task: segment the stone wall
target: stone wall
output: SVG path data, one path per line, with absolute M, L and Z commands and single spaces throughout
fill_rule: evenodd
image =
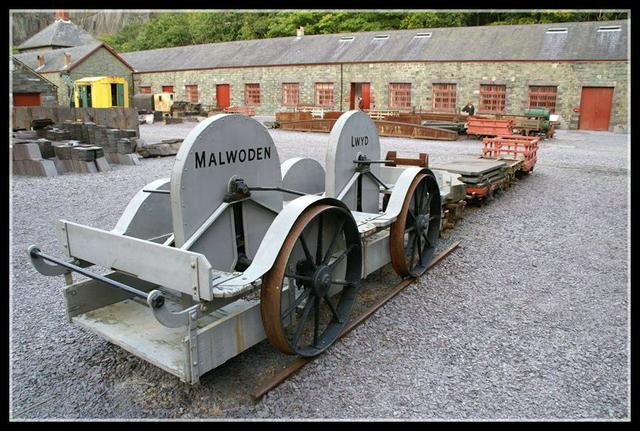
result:
M 285 109 L 282 103 L 282 83 L 295 82 L 300 83 L 300 105 L 314 105 L 314 83 L 319 82 L 334 82 L 334 104 L 327 110 L 349 110 L 350 83 L 355 82 L 371 82 L 372 109 L 389 109 L 389 83 L 411 83 L 411 105 L 417 109 L 432 110 L 432 84 L 437 83 L 455 83 L 458 110 L 470 99 L 478 109 L 481 84 L 501 84 L 506 86 L 506 114 L 521 114 L 528 106 L 528 86 L 533 85 L 552 85 L 558 87 L 556 113 L 560 115 L 563 127 L 577 128 L 579 115 L 573 111 L 580 105 L 581 87 L 586 86 L 614 86 L 614 97 L 610 124 L 612 129 L 617 125 L 628 125 L 628 76 L 629 63 L 624 61 L 587 61 L 579 62 L 428 62 L 293 66 L 234 68 L 135 74 L 136 92 L 140 86 L 151 86 L 154 93 L 160 92 L 163 85 L 173 85 L 177 100 L 185 100 L 185 85 L 198 85 L 199 103 L 216 106 L 215 84 L 231 84 L 231 105 L 244 106 L 244 83 L 260 83 L 261 101 L 255 112 L 260 115 L 272 115 L 277 111 Z
M 45 79 L 18 61 L 13 61 L 12 80 L 12 93 L 39 93 L 41 106 L 58 106 L 58 99 L 57 88 L 55 84 Z

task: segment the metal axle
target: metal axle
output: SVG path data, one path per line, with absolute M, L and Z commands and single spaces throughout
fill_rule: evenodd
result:
M 149 295 L 145 292 L 140 290 L 108 278 L 101 275 L 90 272 L 80 267 L 56 258 L 41 252 L 38 248 L 32 248 L 29 253 L 34 258 L 40 258 L 54 263 L 58 265 L 109 285 L 126 291 L 136 296 L 146 300 Z M 152 300 L 152 305 L 156 308 L 161 307 L 164 303 L 164 297 L 160 296 Z

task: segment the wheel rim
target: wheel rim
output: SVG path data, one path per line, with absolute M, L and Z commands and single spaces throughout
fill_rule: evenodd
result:
M 268 338 L 275 347 L 284 353 L 311 356 L 319 354 L 333 343 L 347 323 L 360 286 L 361 266 L 361 245 L 357 227 L 350 213 L 342 208 L 328 205 L 317 205 L 305 211 L 295 223 L 283 245 L 271 270 L 264 276 L 261 291 L 261 311 L 264 328 Z
M 424 273 L 433 256 L 440 230 L 441 210 L 439 189 L 433 176 L 425 174 L 420 174 L 414 180 L 408 191 L 401 211 L 396 222 L 392 224 L 390 231 L 390 246 L 392 265 L 397 274 L 403 277 L 417 277 Z

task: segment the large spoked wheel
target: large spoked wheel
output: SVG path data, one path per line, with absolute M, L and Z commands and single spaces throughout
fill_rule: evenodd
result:
M 316 205 L 306 210 L 296 221 L 282 247 L 272 269 L 264 276 L 261 289 L 261 312 L 264 329 L 270 342 L 283 353 L 313 356 L 320 353 L 333 343 L 347 323 L 361 283 L 362 248 L 356 223 L 349 211 L 342 208 L 328 205 Z
M 420 174 L 414 180 L 409 188 L 401 211 L 396 221 L 390 227 L 390 250 L 392 265 L 396 273 L 402 277 L 417 277 L 423 274 L 431 261 L 439 235 L 441 216 L 441 205 L 438 185 L 434 177 L 426 174 Z

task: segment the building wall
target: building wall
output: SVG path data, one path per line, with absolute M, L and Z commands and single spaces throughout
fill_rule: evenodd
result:
M 128 84 L 129 102 L 130 107 L 132 103 L 133 85 L 133 79 L 131 70 L 104 48 L 99 48 L 81 63 L 70 71 L 69 74 L 72 81 L 87 77 L 98 76 L 121 76 L 127 79 Z M 69 91 L 66 83 L 62 77 L 62 72 L 60 72 L 42 74 L 58 86 L 58 98 L 60 106 L 69 106 Z
M 58 106 L 58 96 L 56 86 L 20 63 L 14 60 L 12 74 L 12 93 L 39 93 L 41 106 Z
M 455 83 L 458 110 L 470 99 L 478 110 L 481 84 L 502 84 L 506 86 L 506 114 L 521 114 L 528 106 L 528 85 L 553 85 L 558 87 L 556 113 L 560 115 L 563 127 L 577 128 L 579 114 L 573 111 L 579 106 L 582 86 L 614 86 L 614 97 L 612 109 L 611 128 L 618 124 L 626 126 L 628 122 L 628 73 L 629 63 L 625 61 L 591 61 L 586 62 L 491 62 L 387 63 L 237 68 L 135 74 L 136 92 L 140 86 L 152 86 L 152 92 L 161 92 L 161 85 L 173 85 L 176 93 L 176 100 L 185 100 L 185 85 L 198 85 L 199 103 L 215 106 L 215 84 L 227 83 L 231 85 L 231 105 L 244 106 L 244 84 L 260 82 L 261 104 L 256 109 L 257 114 L 268 115 L 287 108 L 282 105 L 281 84 L 285 82 L 300 82 L 300 104 L 314 105 L 314 82 L 334 82 L 334 105 L 328 110 L 340 110 L 342 101 L 342 110 L 349 109 L 350 82 L 371 82 L 372 109 L 389 109 L 389 83 L 411 83 L 411 104 L 415 109 L 432 110 L 432 84 L 437 83 Z

